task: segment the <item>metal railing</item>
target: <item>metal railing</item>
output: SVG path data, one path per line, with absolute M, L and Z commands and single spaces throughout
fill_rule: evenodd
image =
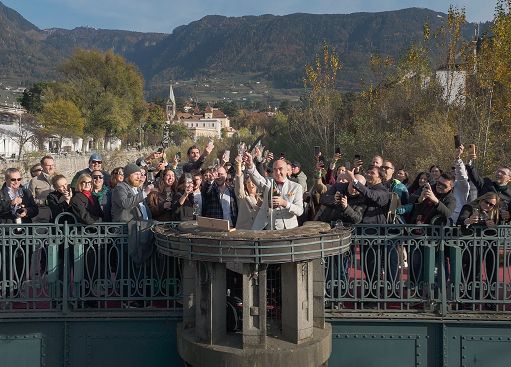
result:
M 325 297 L 327 310 L 341 309 L 345 311 L 416 312 L 444 315 L 462 312 L 511 311 L 511 225 L 484 229 L 475 227 L 468 230 L 458 228 L 423 225 L 358 225 L 353 227 L 351 249 L 347 254 L 325 258 Z M 88 226 L 66 223 L 65 224 L 12 224 L 0 225 L 0 311 L 23 312 L 29 314 L 34 311 L 81 312 L 85 310 L 106 311 L 123 309 L 152 308 L 178 311 L 181 306 L 181 283 L 180 264 L 176 259 L 155 252 L 146 263 L 139 265 L 132 262 L 128 253 L 129 232 L 126 223 L 107 223 Z
M 353 227 L 351 251 L 347 254 L 330 257 L 326 262 L 325 296 L 327 309 L 331 310 L 340 309 L 347 311 L 426 312 L 444 315 L 451 313 L 471 311 L 511 311 L 511 226 L 500 226 L 493 228 L 478 228 L 462 229 L 458 227 L 447 227 L 424 225 L 376 225 L 368 226 L 358 225 Z
M 144 308 L 176 309 L 180 307 L 181 288 L 179 263 L 176 259 L 161 255 L 155 252 L 147 262 L 140 265 L 132 262 L 128 253 L 129 227 L 124 223 L 109 223 L 86 226 L 66 223 L 62 224 L 34 224 L 22 225 L 16 224 L 0 225 L 0 305 L 2 310 L 19 311 L 46 311 L 50 310 L 68 312 L 90 309 L 99 310 L 110 310 Z

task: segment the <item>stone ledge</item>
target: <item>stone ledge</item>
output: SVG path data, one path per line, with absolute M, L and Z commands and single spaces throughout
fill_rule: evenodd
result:
M 196 342 L 193 329 L 183 330 L 181 322 L 177 327 L 178 351 L 182 359 L 186 361 L 192 367 L 264 367 L 268 366 L 312 367 L 324 365 L 330 357 L 332 344 L 332 330 L 330 325 L 326 324 L 325 329 L 314 328 L 312 339 L 299 345 L 268 336 L 266 342 L 266 348 L 241 348 L 241 344 L 238 340 L 239 335 L 230 335 L 220 345 L 209 345 Z

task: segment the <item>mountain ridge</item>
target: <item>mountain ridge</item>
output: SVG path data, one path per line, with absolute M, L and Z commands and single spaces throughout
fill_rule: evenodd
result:
M 146 90 L 158 95 L 169 80 L 183 80 L 197 78 L 244 76 L 267 80 L 276 88 L 298 88 L 303 85 L 304 66 L 312 61 L 325 41 L 340 55 L 343 68 L 339 76 L 339 86 L 345 90 L 357 90 L 369 76 L 369 57 L 375 53 L 399 59 L 410 45 L 421 41 L 424 22 L 428 22 L 432 29 L 439 28 L 447 14 L 421 8 L 412 8 L 374 13 L 362 12 L 347 14 L 318 14 L 296 13 L 285 15 L 269 15 L 230 17 L 219 15 L 207 15 L 198 20 L 177 27 L 169 34 L 77 27 L 71 30 L 56 28 L 41 30 L 15 11 L 0 3 L 0 78 L 17 81 L 25 86 L 36 81 L 58 79 L 57 65 L 72 53 L 75 48 L 112 49 L 139 67 L 146 81 Z M 465 39 L 471 37 L 473 24 L 468 23 L 464 30 Z M 434 57 L 439 58 L 438 48 Z

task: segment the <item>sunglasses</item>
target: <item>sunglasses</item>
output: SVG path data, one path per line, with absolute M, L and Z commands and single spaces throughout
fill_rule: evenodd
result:
M 99 180 L 105 178 L 103 176 L 95 175 L 91 177 L 95 180 Z
M 22 178 L 10 178 L 11 183 L 12 182 L 14 182 L 18 181 L 18 182 L 22 181 Z
M 113 174 L 116 175 L 120 175 L 124 176 L 124 173 L 122 172 L 117 172 Z
M 102 161 L 93 161 L 90 163 L 95 164 L 102 164 Z

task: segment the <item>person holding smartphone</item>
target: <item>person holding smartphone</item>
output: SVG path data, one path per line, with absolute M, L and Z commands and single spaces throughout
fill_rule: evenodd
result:
M 51 211 L 51 221 L 54 222 L 56 217 L 60 214 L 66 212 L 71 213 L 71 207 L 70 205 L 73 193 L 69 184 L 65 176 L 60 174 L 57 174 L 52 179 L 52 185 L 54 189 L 48 196 L 47 199 L 48 205 Z
M 183 173 L 190 173 L 195 170 L 200 170 L 208 155 L 212 152 L 214 148 L 214 144 L 212 140 L 210 140 L 204 149 L 202 155 L 199 148 L 196 144 L 187 149 L 188 162 L 183 165 Z

